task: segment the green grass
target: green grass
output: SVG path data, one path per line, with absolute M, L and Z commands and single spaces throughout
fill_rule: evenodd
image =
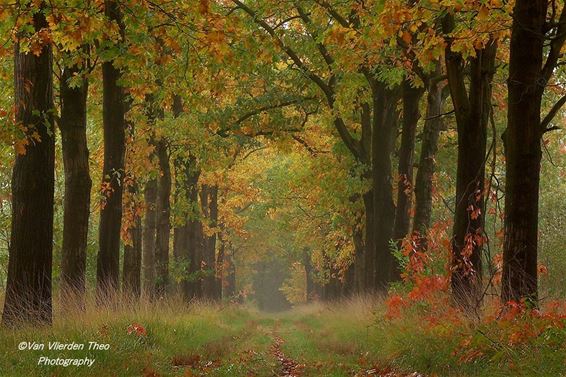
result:
M 0 376 L 118 376 L 276 376 L 281 367 L 272 350 L 275 335 L 283 339 L 282 350 L 286 357 L 304 365 L 303 376 L 366 376 L 365 372 L 372 369 L 397 371 L 400 377 L 416 371 L 427 376 L 566 376 L 566 331 L 558 327 L 545 330 L 541 335 L 522 345 L 512 347 L 499 342 L 498 334 L 503 330 L 492 324 L 464 323 L 458 327 L 453 324 L 427 326 L 416 315 L 390 321 L 385 319 L 380 301 L 353 300 L 334 305 L 314 304 L 278 314 L 266 314 L 247 307 L 196 304 L 188 307 L 176 301 L 139 305 L 116 310 L 91 309 L 84 313 L 78 311 L 65 316 L 58 314 L 52 328 L 0 329 Z M 84 343 L 91 341 L 110 344 L 110 351 L 18 351 L 18 344 L 23 341 L 46 343 L 52 341 Z M 93 367 L 60 367 L 36 366 L 40 356 L 67 358 L 96 358 Z M 133 323 L 139 323 L 147 330 L 147 336 L 128 335 L 127 328 Z M 483 354 L 471 357 L 469 361 L 462 361 L 463 353 L 478 348 Z M 466 349 L 459 347 L 462 341 L 469 338 L 471 346 Z

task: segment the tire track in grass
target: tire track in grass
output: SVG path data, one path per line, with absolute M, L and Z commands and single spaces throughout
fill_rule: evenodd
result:
M 302 377 L 305 366 L 304 364 L 301 364 L 285 355 L 282 349 L 282 345 L 286 342 L 278 335 L 279 321 L 275 321 L 271 335 L 273 343 L 270 349 L 272 355 L 276 358 L 280 365 L 279 375 L 278 373 L 276 377 Z

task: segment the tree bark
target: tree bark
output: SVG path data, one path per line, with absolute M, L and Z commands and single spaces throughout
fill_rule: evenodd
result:
M 142 248 L 144 291 L 149 297 L 153 297 L 155 292 L 155 250 L 156 228 L 157 221 L 156 217 L 157 195 L 157 183 L 156 179 L 150 179 L 146 184 L 144 192 L 145 210 L 145 214 L 143 230 Z
M 90 211 L 90 195 L 92 183 L 89 171 L 89 154 L 86 131 L 87 123 L 87 110 L 88 80 L 84 77 L 80 87 L 71 88 L 68 81 L 75 76 L 81 74 L 81 67 L 77 66 L 64 68 L 60 82 L 61 114 L 59 124 L 62 137 L 63 158 L 65 178 L 63 242 L 61 253 L 61 288 L 63 305 L 75 302 L 80 308 L 84 306 L 87 241 Z
M 218 301 L 222 300 L 223 296 L 222 291 L 223 284 L 223 280 L 225 275 L 225 256 L 226 246 L 225 242 L 220 234 L 218 240 L 220 244 L 218 252 L 215 263 L 216 269 L 214 287 L 214 299 Z
M 202 263 L 203 275 L 202 286 L 204 299 L 214 299 L 216 267 L 215 263 L 216 245 L 216 234 L 209 236 L 203 234 L 203 248 Z M 204 185 L 201 190 L 201 205 L 204 215 L 208 220 L 208 226 L 215 228 L 218 220 L 218 186 L 211 187 Z
M 399 243 L 409 234 L 411 217 L 413 190 L 413 176 L 415 145 L 417 125 L 420 118 L 420 113 L 419 109 L 420 101 L 424 93 L 424 89 L 412 87 L 409 81 L 405 80 L 402 89 L 403 93 L 402 97 L 403 105 L 403 121 L 401 145 L 399 151 L 398 177 L 397 188 L 397 202 L 393 235 L 393 239 Z
M 49 43 L 43 46 L 38 56 L 20 51 L 20 43 L 16 42 L 14 57 L 15 97 L 15 122 L 27 128 L 26 138 L 29 142 L 24 153 L 16 151 L 16 158 L 12 176 L 12 216 L 6 293 L 2 320 L 4 325 L 15 325 L 19 323 L 50 324 L 52 320 L 52 258 L 53 236 L 54 174 L 55 150 L 53 120 L 52 49 Z M 49 26 L 42 12 L 36 12 L 33 16 L 33 27 L 36 32 Z
M 374 198 L 373 189 L 366 192 L 363 196 L 365 221 L 364 248 L 364 264 L 363 268 L 364 272 L 364 292 L 372 292 L 375 288 L 375 269 L 376 265 L 375 262 L 376 256 L 375 241 L 374 212 L 373 202 Z
M 427 240 L 427 234 L 431 224 L 432 215 L 433 187 L 433 180 L 436 167 L 435 157 L 438 150 L 438 144 L 439 136 L 443 126 L 443 122 L 441 116 L 444 103 L 443 89 L 441 83 L 437 80 L 430 80 L 427 93 L 427 101 L 426 120 L 424 125 L 421 146 L 421 151 L 415 183 L 415 215 L 413 221 L 413 232 L 416 236 L 418 240 L 417 245 L 420 251 L 426 251 L 428 247 Z M 440 74 L 439 66 L 435 73 Z
M 505 235 L 503 259 L 502 298 L 504 302 L 524 299 L 535 305 L 538 299 L 538 278 L 537 274 L 538 212 L 541 159 L 542 157 L 541 138 L 545 130 L 541 122 L 541 104 L 546 84 L 551 77 L 563 47 L 565 35 L 566 11 L 562 12 L 556 33 L 553 37 L 548 54 L 545 48 L 545 38 L 541 37 L 546 34 L 548 0 L 517 0 L 515 4 L 510 49 L 510 57 L 508 87 L 508 126 L 504 136 L 506 160 Z M 546 62 L 542 61 L 544 56 L 548 56 Z
M 122 76 L 120 71 L 112 61 L 102 63 L 103 85 L 103 110 L 104 150 L 103 183 L 105 190 L 101 208 L 99 230 L 99 252 L 97 262 L 97 294 L 100 303 L 107 300 L 119 290 L 119 271 L 120 233 L 122 217 L 122 201 L 124 166 L 125 144 L 125 116 L 126 108 L 124 88 L 120 86 L 119 82 Z M 111 0 L 105 0 L 105 15 L 119 25 L 123 40 L 124 28 L 118 2 Z
M 226 263 L 225 273 L 224 277 L 225 281 L 223 283 L 224 287 L 223 288 L 223 297 L 229 298 L 233 298 L 236 294 L 236 271 L 234 262 L 234 258 L 232 253 L 227 253 L 225 256 Z
M 476 51 L 476 57 L 470 58 L 470 84 L 467 90 L 464 78 L 464 70 L 465 62 L 460 53 L 451 51 L 451 40 L 448 40 L 445 59 L 449 86 L 456 117 L 458 136 L 458 156 L 456 190 L 456 201 L 452 245 L 452 268 L 451 282 L 453 298 L 457 304 L 467 309 L 476 308 L 480 299 L 482 274 L 481 257 L 484 241 L 484 188 L 486 153 L 487 130 L 491 109 L 491 84 L 495 69 L 496 43 L 492 41 L 484 49 Z M 448 15 L 443 24 L 445 32 L 454 29 L 454 19 Z
M 356 255 L 355 265 L 357 265 L 356 272 L 359 276 L 360 286 L 360 292 L 368 292 L 373 290 L 375 271 L 375 260 L 373 208 L 373 190 L 369 189 L 362 197 L 364 209 L 363 248 Z M 372 130 L 372 113 L 371 106 L 367 103 L 361 104 L 361 120 L 362 130 L 361 141 L 363 162 L 366 166 L 365 171 L 362 177 L 364 180 L 371 181 L 371 175 Z
M 142 250 L 142 232 L 141 217 L 135 214 L 134 215 L 134 219 L 128 230 L 129 243 L 124 246 L 123 271 L 123 293 L 125 298 L 135 300 L 139 299 L 141 292 L 141 272 Z M 131 195 L 136 195 L 136 188 L 135 186 L 131 188 Z M 137 203 L 133 202 L 132 206 L 136 207 Z M 132 207 L 133 212 L 137 210 Z
M 386 89 L 384 84 L 376 82 L 373 86 L 374 114 L 372 157 L 373 207 L 375 236 L 374 240 L 375 254 L 375 273 L 374 288 L 379 291 L 387 289 L 387 285 L 391 282 L 399 279 L 400 275 L 390 248 L 390 241 L 392 240 L 395 217 L 395 206 L 393 200 L 391 165 L 391 156 L 393 149 L 395 133 L 398 119 L 397 103 L 399 97 L 397 89 L 393 90 Z
M 361 293 L 365 292 L 365 275 L 364 260 L 363 258 L 365 254 L 364 246 L 364 231 L 362 222 L 363 218 L 360 218 L 354 228 L 352 237 L 355 251 L 353 266 L 353 293 Z
M 185 213 L 183 223 L 177 229 L 177 240 L 175 248 L 175 253 L 186 267 L 185 276 L 182 277 L 182 289 L 185 299 L 189 300 L 200 297 L 200 283 L 197 278 L 198 271 L 200 270 L 200 254 L 201 242 L 198 228 L 200 223 L 198 205 L 198 183 L 200 172 L 196 166 L 197 162 L 195 157 L 190 157 L 183 163 L 177 164 L 184 167 L 177 172 L 177 178 L 186 202 L 190 209 Z
M 314 290 L 313 271 L 311 260 L 310 252 L 306 248 L 303 252 L 303 264 L 305 272 L 306 285 L 305 290 L 306 288 L 306 303 L 310 303 L 316 300 L 316 294 Z
M 166 141 L 162 139 L 156 144 L 156 152 L 159 163 L 160 175 L 158 179 L 157 206 L 156 216 L 157 222 L 156 245 L 155 258 L 156 276 L 155 289 L 157 295 L 161 296 L 166 294 L 169 283 L 169 257 L 170 221 L 170 204 L 171 182 L 171 173 Z

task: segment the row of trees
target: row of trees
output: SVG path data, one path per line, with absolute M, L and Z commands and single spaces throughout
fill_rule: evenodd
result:
M 485 229 L 487 204 L 495 177 L 485 177 L 489 154 L 497 155 L 497 124 L 503 117 L 493 103 L 494 95 L 505 91 L 495 80 L 503 77 L 508 83 L 507 120 L 503 140 L 505 159 L 505 229 L 502 299 L 537 301 L 537 258 L 538 202 L 543 134 L 554 129 L 553 122 L 566 100 L 559 97 L 561 51 L 566 39 L 566 12 L 553 1 L 478 2 L 446 1 L 335 1 L 318 0 L 295 2 L 249 1 L 168 3 L 108 0 L 101 2 L 69 2 L 23 2 L 5 7 L 3 17 L 13 22 L 14 112 L 11 139 L 15 146 L 11 203 L 12 213 L 7 286 L 3 322 L 51 322 L 52 306 L 53 218 L 55 179 L 55 124 L 60 129 L 65 178 L 63 245 L 61 249 L 61 290 L 75 294 L 81 303 L 86 292 L 87 246 L 93 183 L 87 137 L 90 109 L 102 100 L 103 165 L 100 190 L 96 292 L 100 304 L 113 299 L 119 290 L 138 298 L 143 289 L 151 297 L 160 297 L 177 288 L 189 299 L 222 297 L 222 275 L 231 237 L 243 236 L 235 220 L 253 205 L 253 195 L 244 203 L 235 200 L 237 187 L 231 187 L 226 175 L 265 143 L 294 142 L 316 160 L 330 147 L 338 177 L 352 183 L 339 195 L 340 183 L 325 192 L 338 198 L 346 221 L 339 225 L 350 234 L 327 236 L 337 249 L 351 245 L 351 259 L 332 255 L 319 247 L 330 279 L 323 279 L 331 292 L 381 292 L 402 275 L 391 249 L 413 241 L 415 250 L 427 251 L 427 233 L 432 223 L 435 164 L 440 134 L 453 114 L 457 132 L 457 161 L 450 274 L 454 301 L 466 309 L 477 307 L 482 297 L 482 254 L 488 241 Z M 308 130 L 315 122 L 330 126 L 317 134 L 324 142 L 313 140 Z M 120 285 L 120 247 L 124 244 L 122 278 Z M 224 277 L 229 284 L 228 293 L 233 293 L 233 277 Z
M 275 5 L 270 3 L 234 1 L 236 8 L 250 17 L 257 29 L 263 31 L 294 66 L 319 89 L 333 118 L 336 131 L 354 159 L 368 168 L 364 174 L 372 183 L 371 188 L 364 196 L 365 229 L 364 248 L 356 251 L 358 290 L 380 290 L 400 277 L 390 250 L 390 240 L 402 240 L 409 234 L 416 127 L 418 121 L 421 98 L 426 94 L 426 114 L 419 166 L 414 191 L 416 200 L 413 230 L 421 239 L 417 248 L 426 249 L 426 233 L 431 221 L 432 178 L 438 135 L 442 127 L 444 83 L 450 96 L 458 134 L 458 158 L 452 245 L 451 285 L 455 300 L 465 307 L 476 307 L 482 296 L 482 252 L 486 246 L 485 219 L 488 188 L 486 177 L 488 130 L 498 116 L 492 103 L 495 75 L 507 76 L 509 101 L 507 127 L 503 136 L 506 163 L 505 186 L 505 237 L 502 294 L 504 300 L 537 299 L 537 254 L 538 204 L 542 135 L 555 128 L 550 125 L 564 103 L 560 98 L 541 121 L 543 97 L 554 95 L 553 78 L 560 64 L 561 50 L 564 44 L 562 8 L 551 1 L 505 3 L 500 1 L 476 2 L 350 2 L 346 4 L 323 1 Z M 391 163 L 398 120 L 402 119 L 396 201 Z M 354 133 L 347 125 L 351 113 L 362 129 Z M 507 50 L 509 55 L 509 72 L 498 64 Z M 347 86 L 361 94 L 347 97 L 341 93 Z M 281 27 L 279 19 L 288 20 L 293 27 Z M 271 16 L 273 7 L 277 11 L 278 17 Z M 402 72 L 389 66 L 401 67 Z

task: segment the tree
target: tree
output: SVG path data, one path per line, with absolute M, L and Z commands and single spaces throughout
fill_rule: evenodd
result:
M 445 59 L 449 88 L 456 118 L 458 137 L 458 149 L 454 224 L 452 244 L 452 268 L 451 283 L 453 295 L 456 302 L 463 307 L 474 308 L 478 303 L 480 296 L 482 271 L 481 260 L 485 237 L 484 232 L 485 211 L 484 204 L 484 188 L 486 157 L 487 129 L 491 113 L 491 85 L 495 69 L 495 61 L 498 41 L 492 39 L 477 47 L 467 62 L 462 53 L 454 49 L 452 33 L 455 27 L 455 20 L 453 14 L 447 14 L 443 21 L 443 27 L 447 40 Z M 470 84 L 468 89 L 465 82 L 466 63 L 468 63 L 470 74 Z
M 12 218 L 6 293 L 2 321 L 6 325 L 15 325 L 19 322 L 50 324 L 52 320 L 52 265 L 55 145 L 53 122 L 54 118 L 52 66 L 52 47 L 46 31 L 48 25 L 44 13 L 45 5 L 43 1 L 39 6 L 29 4 L 21 10 L 30 14 L 31 26 L 34 32 L 31 36 L 18 32 L 14 54 L 15 100 L 15 122 L 23 135 L 20 145 L 26 149 L 16 148 L 16 158 L 12 175 Z M 30 51 L 21 48 L 26 41 L 26 37 L 37 37 L 35 47 Z
M 393 237 L 393 229 L 395 222 L 395 205 L 393 199 L 393 184 L 391 164 L 391 155 L 394 148 L 394 139 L 399 117 L 397 106 L 400 94 L 399 88 L 387 89 L 383 83 L 371 79 L 372 85 L 373 107 L 372 158 L 373 224 L 375 231 L 374 239 L 375 255 L 375 264 L 374 289 L 383 291 L 387 289 L 388 283 L 399 279 L 399 272 L 396 267 L 394 258 L 390 250 L 390 242 Z
M 124 248 L 122 278 L 122 289 L 123 297 L 127 299 L 135 300 L 139 299 L 142 290 L 141 283 L 142 248 L 143 240 L 142 219 L 141 215 L 143 205 L 138 197 L 140 172 L 136 168 L 136 160 L 144 160 L 136 153 L 137 149 L 141 149 L 136 143 L 136 131 L 133 124 L 129 121 L 128 128 L 128 140 L 126 148 L 126 164 L 127 170 L 125 174 L 124 185 L 125 187 L 123 205 L 122 237 L 124 240 Z
M 203 185 L 200 192 L 201 206 L 203 214 L 208 221 L 207 227 L 210 228 L 208 232 L 214 232 L 210 235 L 204 235 L 203 239 L 202 264 L 205 270 L 204 276 L 202 282 L 202 289 L 204 298 L 213 299 L 215 296 L 216 254 L 216 228 L 218 220 L 218 186 L 213 186 Z
M 163 295 L 166 293 L 169 282 L 169 247 L 170 231 L 171 227 L 170 222 L 170 205 L 171 183 L 171 173 L 169 161 L 169 154 L 167 148 L 167 141 L 163 138 L 156 143 L 156 153 L 159 164 L 159 171 L 157 197 L 156 218 L 157 225 L 155 256 L 156 280 L 156 294 Z
M 442 111 L 447 94 L 444 90 L 442 81 L 434 78 L 429 80 L 427 91 L 427 105 L 426 116 L 421 143 L 421 150 L 415 184 L 415 213 L 413 221 L 413 233 L 418 239 L 418 248 L 423 251 L 427 251 L 427 232 L 431 224 L 433 201 L 433 178 L 436 168 L 436 163 L 435 159 L 438 148 L 438 144 L 440 132 L 443 126 Z M 435 72 L 438 77 L 440 76 L 440 64 L 437 62 Z
M 61 252 L 61 288 L 64 297 L 63 302 L 72 297 L 77 299 L 80 306 L 84 305 L 86 260 L 88 228 L 89 228 L 91 181 L 89 169 L 89 152 L 87 144 L 87 114 L 88 80 L 83 76 L 85 67 L 75 64 L 69 67 L 65 67 L 61 76 L 60 85 L 61 113 L 59 123 L 62 139 L 63 159 L 65 174 L 64 217 L 63 244 Z M 78 86 L 72 85 L 71 80 L 77 76 L 82 77 Z
M 541 118 L 543 94 L 550 83 L 560 59 L 566 38 L 566 7 L 557 16 L 554 2 L 546 0 L 517 0 L 514 7 L 510 51 L 508 89 L 508 122 L 504 137 L 506 164 L 505 235 L 503 259 L 502 296 L 504 301 L 525 299 L 532 303 L 536 303 L 538 296 L 537 260 L 538 256 L 538 210 L 541 160 L 542 156 L 541 137 L 551 128 L 550 123 L 566 101 L 566 97 L 561 98 L 553 107 L 545 118 Z M 552 12 L 548 9 L 552 5 Z
M 411 81 L 406 79 L 403 84 L 402 91 L 403 109 L 402 138 L 399 150 L 399 155 L 397 191 L 397 201 L 393 239 L 398 241 L 403 239 L 409 233 L 411 217 L 410 213 L 412 209 L 414 157 L 415 143 L 417 127 L 420 116 L 419 108 L 421 99 L 426 90 L 422 88 L 415 87 Z
M 150 178 L 145 186 L 144 193 L 145 213 L 143 229 L 142 253 L 143 275 L 143 286 L 145 293 L 151 297 L 154 295 L 155 287 L 155 248 L 156 226 L 156 212 L 157 190 L 157 182 L 155 178 Z
M 102 63 L 103 89 L 103 118 L 104 140 L 104 158 L 102 190 L 104 196 L 101 204 L 99 234 L 99 250 L 97 262 L 97 295 L 103 300 L 114 294 L 119 288 L 119 265 L 121 225 L 122 219 L 122 201 L 124 170 L 125 144 L 125 128 L 126 96 L 125 91 L 120 82 L 122 74 L 114 59 Z M 111 22 L 116 23 L 120 30 L 120 43 L 124 41 L 125 35 L 125 26 L 123 22 L 119 2 L 111 0 L 105 0 L 104 4 L 105 14 Z

